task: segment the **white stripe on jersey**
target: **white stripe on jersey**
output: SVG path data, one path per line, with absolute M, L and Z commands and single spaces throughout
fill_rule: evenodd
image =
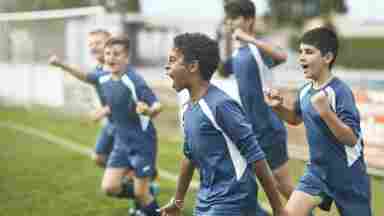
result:
M 124 84 L 131 90 L 133 98 L 135 102 L 138 102 L 138 99 L 137 94 L 135 88 L 135 86 L 131 79 L 125 74 L 124 74 L 121 79 Z M 150 118 L 147 116 L 139 114 L 140 121 L 143 132 L 144 131 L 147 129 L 150 121 Z
M 245 158 L 242 156 L 238 148 L 237 147 L 230 139 L 221 128 L 217 123 L 212 113 L 212 112 L 207 104 L 204 99 L 200 99 L 202 100 L 199 100 L 199 104 L 202 109 L 204 113 L 208 118 L 216 129 L 222 133 L 226 141 L 226 142 L 230 155 L 232 161 L 235 169 L 237 180 L 240 180 L 244 173 L 246 169 L 247 165 Z

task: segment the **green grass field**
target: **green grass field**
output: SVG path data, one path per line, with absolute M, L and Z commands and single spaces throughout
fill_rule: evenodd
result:
M 127 215 L 128 201 L 109 198 L 100 191 L 100 183 L 103 171 L 95 166 L 88 156 L 70 150 L 40 137 L 23 133 L 7 127 L 1 127 L 0 134 L 0 143 L 1 147 L 0 156 L 0 201 L 1 205 L 0 215 L 9 216 L 29 216 L 52 215 L 61 216 L 76 215 L 83 216 L 90 215 L 94 216 L 101 215 Z M 86 118 L 66 115 L 59 111 L 53 111 L 42 107 L 32 108 L 28 111 L 21 108 L 0 108 L 0 123 L 9 122 L 34 128 L 74 142 L 84 147 L 92 148 L 97 135 L 98 125 L 87 123 Z M 156 121 L 159 131 L 160 140 L 158 162 L 161 169 L 177 174 L 179 161 L 181 157 L 181 141 L 175 118 L 175 108 L 168 108 L 166 112 Z M 374 216 L 384 215 L 383 196 L 384 179 L 372 179 L 373 201 L 375 212 Z M 175 182 L 164 178 L 160 178 L 161 192 L 159 199 L 160 204 L 165 204 L 173 194 L 175 187 Z M 303 169 L 303 162 L 292 160 L 289 165 L 296 181 L 302 173 Z M 193 201 L 195 194 L 192 190 L 188 195 L 185 215 L 192 215 Z M 328 214 L 321 213 L 317 215 L 337 215 L 336 213 Z

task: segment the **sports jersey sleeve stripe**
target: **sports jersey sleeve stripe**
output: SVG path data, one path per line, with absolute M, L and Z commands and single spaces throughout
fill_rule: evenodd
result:
M 131 79 L 125 74 L 122 77 L 122 82 L 131 90 L 133 99 L 134 99 L 136 103 L 138 101 L 137 92 L 135 86 L 135 85 Z M 144 131 L 148 128 L 150 122 L 150 118 L 148 116 L 140 115 L 139 115 L 141 126 Z
M 354 99 L 352 92 L 348 89 L 342 88 L 338 89 L 337 93 L 332 87 L 328 87 L 329 91 L 333 92 L 335 96 L 334 102 L 335 106 L 335 111 L 337 115 L 340 119 L 342 121 L 350 127 L 358 138 L 357 143 L 353 147 L 345 145 L 345 149 L 347 157 L 347 162 L 349 167 L 353 165 L 355 161 L 356 161 L 362 156 L 363 146 L 362 148 L 363 142 L 363 138 L 360 127 L 360 119 L 359 115 Z
M 247 162 L 246 160 L 241 154 L 238 148 L 221 128 L 217 123 L 212 112 L 206 102 L 203 99 L 199 101 L 199 105 L 200 105 L 202 110 L 205 114 L 208 117 L 215 128 L 220 131 L 225 139 L 231 159 L 235 169 L 236 175 L 237 180 L 241 179 L 245 171 L 247 166 Z

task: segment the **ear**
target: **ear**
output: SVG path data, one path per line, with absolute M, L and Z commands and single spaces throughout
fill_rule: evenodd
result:
M 327 52 L 327 54 L 325 54 L 323 58 L 325 59 L 326 63 L 330 64 L 333 60 L 335 57 L 333 53 L 331 52 Z
M 199 71 L 200 70 L 199 67 L 199 62 L 196 60 L 195 59 L 192 63 L 188 64 L 188 68 L 190 72 L 195 73 Z
M 244 18 L 248 28 L 250 28 L 247 30 L 252 31 L 253 31 L 254 28 L 255 18 L 251 17 L 247 17 L 249 18 Z

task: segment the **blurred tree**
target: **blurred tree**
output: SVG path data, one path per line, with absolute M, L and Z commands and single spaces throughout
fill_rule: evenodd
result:
M 129 12 L 140 12 L 140 4 L 139 0 L 87 0 L 93 5 L 101 5 L 108 9 L 110 11 L 114 11 L 122 13 Z
M 327 16 L 332 13 L 346 13 L 347 11 L 345 0 L 288 0 L 284 1 L 278 0 L 268 0 L 271 10 L 271 16 L 274 20 L 276 24 L 280 25 L 293 24 L 297 25 L 301 25 L 305 19 L 318 16 Z
M 101 5 L 113 11 L 124 12 L 140 12 L 140 7 L 139 0 L 0 0 L 0 10 L 4 12 L 10 12 L 25 11 L 38 10 L 61 9 L 65 8 L 82 7 L 94 5 Z
M 5 1 L 3 9 L 4 11 L 9 12 L 25 11 L 38 10 L 59 9 L 65 8 L 80 7 L 89 6 L 90 4 L 89 0 L 27 0 L 29 1 L 21 0 L 15 0 L 11 1 Z

